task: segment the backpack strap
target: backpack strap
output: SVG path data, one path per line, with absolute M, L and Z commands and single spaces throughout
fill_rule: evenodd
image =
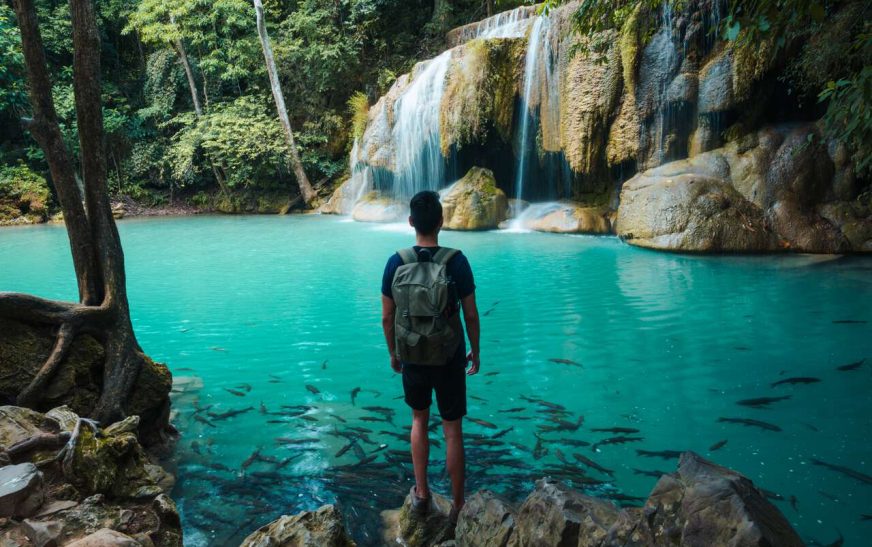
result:
M 418 258 L 417 254 L 413 248 L 405 248 L 396 252 L 401 258 L 404 265 L 413 263 L 418 262 Z
M 433 262 L 438 263 L 442 265 L 447 265 L 450 260 L 461 251 L 445 247 L 441 247 L 433 257 L 432 260 Z

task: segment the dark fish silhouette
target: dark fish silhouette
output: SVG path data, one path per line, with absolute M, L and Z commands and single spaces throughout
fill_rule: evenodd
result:
M 483 427 L 489 428 L 492 429 L 497 429 L 496 425 L 490 422 L 484 420 L 473 418 L 471 418 L 467 416 L 467 419 L 472 422 Z
M 550 358 L 547 360 L 554 363 L 570 365 L 583 368 L 582 364 L 575 361 L 569 359 L 559 358 Z
M 671 459 L 675 459 L 680 457 L 683 451 L 668 450 L 656 451 L 652 451 L 637 449 L 636 451 L 639 456 L 648 457 L 657 457 L 666 460 Z
M 865 362 L 865 359 L 863 359 L 858 361 L 837 367 L 837 370 L 842 371 L 851 371 L 856 370 L 862 366 Z
M 483 402 L 487 402 L 487 400 L 483 398 L 473 395 L 468 396 L 472 399 L 477 400 Z
M 590 446 L 589 442 L 577 439 L 571 439 L 565 438 L 567 439 L 561 439 L 554 441 L 567 446 L 583 447 Z
M 228 388 L 224 388 L 224 390 L 235 396 L 239 397 L 243 397 L 247 394 L 244 392 L 233 389 Z
M 252 386 L 249 384 L 245 383 L 235 386 L 236 389 L 244 390 L 247 394 L 248 393 L 252 391 Z
M 212 422 L 205 418 L 199 415 L 194 415 L 194 420 L 198 422 L 202 423 L 210 427 L 216 427 Z
M 296 438 L 280 437 L 275 439 L 276 444 L 283 445 L 299 445 L 310 444 L 318 441 L 317 439 L 307 438 Z
M 866 484 L 872 484 L 872 477 L 861 472 L 840 465 L 832 464 L 815 459 L 810 459 L 810 462 L 815 465 L 827 468 Z
M 726 440 L 722 440 L 712 445 L 709 449 L 709 451 L 713 452 L 718 450 L 722 448 L 726 445 L 728 441 Z
M 492 371 L 484 374 L 484 376 L 495 376 L 499 374 L 499 372 L 497 371 Z
M 793 396 L 787 395 L 786 396 L 776 397 L 764 397 L 740 400 L 735 404 L 756 408 L 765 407 L 776 402 L 787 400 Z
M 854 320 L 846 319 L 844 320 L 833 320 L 832 323 L 835 324 L 865 324 L 868 322 L 864 320 Z
M 573 453 L 573 457 L 581 463 L 586 466 L 608 475 L 613 475 L 613 470 L 608 469 L 598 464 L 592 460 L 582 455 L 577 453 Z
M 623 444 L 631 442 L 640 442 L 644 440 L 642 437 L 622 436 L 617 436 L 604 439 L 595 443 L 592 447 L 593 452 L 597 452 L 599 446 L 619 444 Z
M 861 521 L 868 521 L 872 520 L 872 515 L 868 514 L 862 514 L 861 517 Z
M 819 494 L 834 502 L 839 503 L 840 503 L 840 501 L 837 496 L 834 495 L 824 491 L 818 490 Z
M 815 432 L 819 432 L 820 430 L 816 427 L 813 425 L 806 422 L 799 422 L 810 430 Z
M 795 495 L 791 495 L 789 498 L 789 502 L 791 507 L 792 507 L 795 512 L 798 512 L 798 500 Z
M 490 309 L 489 309 L 483 313 L 483 316 L 487 316 L 495 310 L 500 301 L 495 301 L 492 305 Z
M 547 448 L 544 447 L 543 440 L 542 438 L 537 436 L 537 441 L 535 446 L 533 452 L 534 459 L 540 459 L 547 454 Z
M 207 412 L 208 416 L 217 421 L 227 419 L 254 410 L 254 407 L 250 406 L 242 409 L 233 409 L 223 413 L 217 413 Z
M 504 436 L 511 431 L 515 429 L 511 426 L 495 434 L 490 438 L 494 439 L 498 439 Z
M 504 413 L 512 413 L 524 411 L 526 409 L 523 407 L 515 407 L 513 408 L 504 410 L 500 410 L 499 412 Z
M 375 422 L 380 422 L 389 423 L 389 420 L 386 418 L 378 418 L 366 416 L 364 417 L 358 418 L 362 421 L 374 423 Z
M 328 360 L 324 360 L 321 366 L 322 370 L 326 370 L 327 368 Z
M 352 443 L 352 450 L 353 448 L 355 455 L 359 458 L 357 459 L 362 460 L 366 458 L 366 455 L 363 449 L 360 445 L 356 443 Z
M 596 432 L 605 432 L 617 434 L 624 434 L 639 433 L 639 429 L 632 428 L 618 427 L 613 427 L 611 428 L 592 428 L 591 431 Z
M 351 401 L 353 406 L 355 405 L 355 401 L 358 394 L 360 393 L 361 389 L 360 387 L 355 387 L 355 388 L 351 390 Z
M 820 382 L 820 379 L 812 377 L 791 377 L 772 383 L 770 387 L 775 387 L 787 384 L 791 385 L 796 384 L 809 384 L 816 383 Z
M 228 351 L 224 348 L 220 347 L 215 346 L 217 347 L 213 347 L 209 348 L 213 351 L 220 352 L 226 352 Z
M 320 390 L 314 386 L 306 383 L 305 388 L 311 393 L 316 395 L 320 394 Z
M 556 425 L 552 426 L 546 425 L 539 426 L 539 429 L 544 432 L 551 432 L 566 431 L 575 432 L 580 428 L 584 421 L 584 417 L 580 416 L 575 422 L 570 422 L 565 420 L 557 419 L 552 420 Z
M 634 474 L 638 475 L 647 476 L 660 479 L 659 478 L 662 476 L 669 473 L 663 471 L 653 470 L 642 470 L 634 468 L 633 469 Z
M 733 418 L 721 417 L 716 421 L 726 423 L 733 423 L 747 426 L 756 427 L 766 430 L 776 432 L 782 431 L 782 429 L 776 425 L 758 420 L 743 418 Z
M 243 462 L 241 467 L 244 471 L 259 459 L 261 449 L 258 448 Z
M 779 501 L 783 501 L 785 499 L 782 495 L 772 491 L 761 488 L 757 488 L 766 498 L 775 500 Z
M 348 450 L 350 450 L 355 443 L 351 442 L 350 442 L 344 446 L 336 453 L 334 457 L 338 458 L 345 454 Z
M 745 346 L 735 346 L 734 349 L 738 351 L 749 351 L 750 349 L 749 347 Z
M 565 464 L 566 465 L 571 465 L 571 463 L 559 448 L 556 448 L 554 452 L 554 453 L 558 460 Z

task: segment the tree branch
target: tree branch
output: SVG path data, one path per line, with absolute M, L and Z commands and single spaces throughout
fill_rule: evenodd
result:
M 40 393 L 43 389 L 54 376 L 57 370 L 62 363 L 76 335 L 76 327 L 74 323 L 64 323 L 59 329 L 58 335 L 54 348 L 43 365 L 31 381 L 29 385 L 22 390 L 19 394 L 16 401 L 19 406 L 28 407 L 36 404 L 40 397 Z

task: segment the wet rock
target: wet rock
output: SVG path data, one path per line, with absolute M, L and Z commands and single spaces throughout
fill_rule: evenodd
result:
M 141 547 L 140 542 L 125 534 L 108 528 L 104 528 L 87 536 L 67 544 L 68 547 Z
M 363 197 L 354 207 L 352 211 L 352 217 L 355 221 L 362 222 L 386 223 L 397 222 L 406 220 L 408 213 L 407 207 L 400 202 L 381 196 L 375 192 L 373 192 Z
M 474 494 L 466 503 L 460 513 L 455 533 L 457 544 L 484 547 L 507 547 L 515 527 L 515 514 L 511 505 L 505 500 L 493 492 L 486 490 L 482 490 Z
M 663 476 L 657 483 L 644 508 L 648 528 L 653 531 L 658 544 L 671 540 L 674 545 L 729 545 L 739 547 L 762 547 L 772 545 L 783 547 L 798 547 L 804 544 L 785 518 L 747 478 L 736 472 L 710 462 L 691 452 L 682 454 L 677 473 Z
M 715 58 L 705 65 L 700 72 L 698 107 L 700 113 L 722 112 L 731 109 L 734 105 L 732 71 L 732 57 L 729 50 L 725 50 L 723 54 Z
M 63 527 L 61 522 L 56 520 L 40 521 L 25 519 L 22 524 L 24 532 L 35 547 L 53 547 L 57 545 L 59 541 Z
M 45 498 L 45 488 L 42 474 L 33 463 L 23 463 L 15 465 L 8 465 L 0 468 L 0 517 L 12 517 L 19 518 L 28 517 L 34 514 L 42 504 Z
M 340 182 L 327 202 L 319 208 L 319 212 L 323 214 L 346 215 L 351 213 L 353 207 L 359 196 L 354 195 L 350 178 L 346 178 Z
M 399 543 L 408 547 L 428 547 L 454 539 L 454 530 L 449 521 L 449 515 L 451 508 L 451 502 L 444 497 L 431 491 L 432 501 L 430 510 L 424 515 L 415 514 L 411 509 L 411 498 L 407 496 L 402 507 L 397 510 L 382 511 L 384 538 L 385 543 L 391 545 Z
M 305 511 L 293 516 L 284 516 L 252 533 L 242 542 L 241 547 L 352 547 L 356 544 L 349 538 L 344 528 L 339 511 L 332 505 L 325 505 L 314 511 Z
M 563 202 L 553 208 L 543 210 L 539 216 L 526 219 L 524 223 L 524 227 L 537 231 L 559 233 L 573 233 L 606 234 L 610 233 L 609 209 L 605 207 L 590 207 L 575 203 Z
M 497 187 L 493 174 L 490 170 L 474 167 L 460 180 L 442 192 L 441 199 L 443 209 L 444 223 L 443 228 L 451 230 L 477 230 L 494 229 L 507 218 L 508 206 L 505 194 Z
M 583 545 L 599 545 L 601 540 L 605 538 L 611 525 L 617 521 L 619 510 L 610 503 L 582 494 L 569 488 L 564 484 L 548 479 L 543 479 L 536 482 L 536 487 L 520 507 L 516 521 L 516 545 L 520 546 L 543 547 L 547 546 L 564 547 Z

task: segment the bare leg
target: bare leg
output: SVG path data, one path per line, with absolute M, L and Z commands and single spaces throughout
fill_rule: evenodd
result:
M 427 469 L 429 454 L 429 440 L 428 436 L 429 414 L 429 409 L 421 410 L 413 410 L 413 417 L 411 435 L 411 449 L 416 485 L 416 493 L 419 498 L 426 498 L 430 496 L 427 476 Z
M 452 484 L 452 494 L 454 507 L 459 510 L 463 507 L 465 500 L 464 496 L 465 464 L 464 450 L 462 432 L 462 419 L 451 421 L 447 421 L 443 420 L 443 429 L 446 441 L 446 462 L 447 468 Z

